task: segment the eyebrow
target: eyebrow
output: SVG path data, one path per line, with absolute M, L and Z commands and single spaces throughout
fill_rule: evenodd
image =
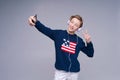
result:
M 79 24 L 75 23 L 75 25 L 79 26 Z M 75 22 L 73 21 L 71 20 L 71 22 Z

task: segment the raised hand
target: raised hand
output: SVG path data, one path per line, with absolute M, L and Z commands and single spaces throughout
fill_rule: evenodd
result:
M 37 15 L 33 16 L 31 16 L 28 18 L 28 22 L 30 26 L 35 26 L 35 24 L 37 20 Z
M 88 44 L 89 43 L 91 42 L 91 36 L 89 35 L 87 30 L 86 29 L 83 33 L 83 36 Z

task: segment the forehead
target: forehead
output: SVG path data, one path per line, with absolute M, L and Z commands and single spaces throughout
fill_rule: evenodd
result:
M 76 18 L 72 18 L 71 21 L 76 22 L 74 23 L 80 24 L 82 22 Z

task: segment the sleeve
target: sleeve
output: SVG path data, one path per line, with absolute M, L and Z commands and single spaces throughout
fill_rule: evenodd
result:
M 37 29 L 39 31 L 53 40 L 55 39 L 55 35 L 53 34 L 55 34 L 55 30 L 53 30 L 49 28 L 44 25 L 39 21 L 37 21 L 35 25 L 35 26 Z
M 84 42 L 83 41 L 83 45 L 84 45 L 82 49 L 80 50 L 83 52 L 89 57 L 93 57 L 94 53 L 94 50 L 92 42 L 88 43 L 87 44 L 86 46 Z

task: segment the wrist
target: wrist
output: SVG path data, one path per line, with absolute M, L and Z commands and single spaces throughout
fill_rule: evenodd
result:
M 86 40 L 86 43 L 90 43 L 92 41 L 90 40 Z

